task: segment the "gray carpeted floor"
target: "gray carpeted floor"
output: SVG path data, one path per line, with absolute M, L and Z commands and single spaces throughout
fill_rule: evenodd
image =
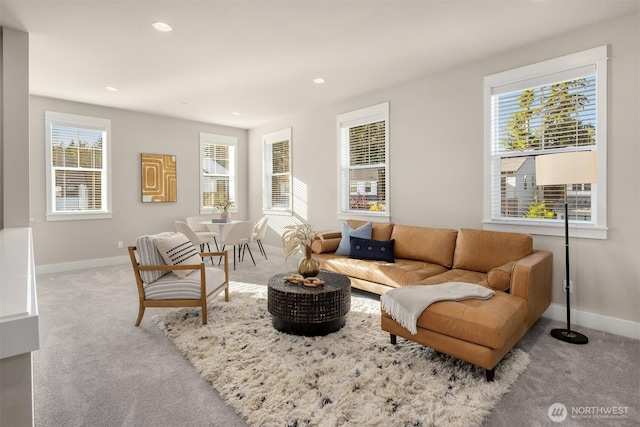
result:
M 40 350 L 34 353 L 35 422 L 40 427 L 95 426 L 246 426 L 244 422 L 195 371 L 173 345 L 152 322 L 152 317 L 163 309 L 148 309 L 139 328 L 134 326 L 137 310 L 137 293 L 130 264 L 74 272 L 39 275 L 37 280 L 40 321 Z M 640 426 L 640 341 L 577 327 L 590 338 L 590 343 L 583 347 L 560 342 L 550 337 L 549 330 L 564 324 L 541 319 L 517 346 L 531 354 L 532 363 L 485 421 L 485 426 L 546 425 L 589 426 Z M 255 248 L 256 267 L 248 257 L 230 274 L 233 281 L 263 284 L 275 273 L 295 270 L 295 260 L 285 262 L 278 250 L 269 251 L 269 260 L 264 259 Z M 551 422 L 546 413 L 553 403 L 564 403 L 570 414 L 566 420 L 558 424 Z M 603 418 L 602 413 L 612 407 L 627 408 L 621 419 Z M 571 411 L 581 411 L 582 418 L 572 418 Z M 587 418 L 585 411 L 600 412 Z M 210 322 L 215 322 L 215 313 L 210 313 Z

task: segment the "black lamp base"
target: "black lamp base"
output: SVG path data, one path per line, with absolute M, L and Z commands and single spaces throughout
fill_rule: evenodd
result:
M 565 329 L 553 329 L 550 334 L 555 338 L 562 341 L 574 344 L 588 344 L 588 338 L 584 335 L 580 333 L 573 331 Z

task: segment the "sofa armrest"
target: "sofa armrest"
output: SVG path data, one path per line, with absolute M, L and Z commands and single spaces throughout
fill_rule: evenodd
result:
M 550 305 L 552 291 L 553 253 L 546 251 L 534 251 L 533 253 L 517 261 L 513 269 L 511 287 L 511 294 L 527 301 L 527 316 L 525 320 L 527 329 L 532 326 Z
M 311 246 L 313 253 L 319 253 L 334 252 L 338 247 L 340 243 L 341 239 L 341 232 L 334 232 L 326 232 L 322 233 L 312 242 Z

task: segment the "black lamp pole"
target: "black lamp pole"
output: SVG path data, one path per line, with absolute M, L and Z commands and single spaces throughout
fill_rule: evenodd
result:
M 565 231 L 565 258 L 566 278 L 565 289 L 566 297 L 567 325 L 566 329 L 553 329 L 550 334 L 555 338 L 573 344 L 588 344 L 588 338 L 582 334 L 571 330 L 570 321 L 570 271 L 569 248 L 569 232 L 568 213 L 567 188 L 565 184 L 564 193 L 564 209 Z

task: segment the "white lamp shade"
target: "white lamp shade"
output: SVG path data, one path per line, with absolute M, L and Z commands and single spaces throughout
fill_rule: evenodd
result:
M 536 185 L 562 185 L 571 184 L 594 183 L 597 181 L 596 159 L 596 152 L 592 151 L 581 151 L 579 152 L 574 152 L 539 155 L 535 157 L 536 177 Z

